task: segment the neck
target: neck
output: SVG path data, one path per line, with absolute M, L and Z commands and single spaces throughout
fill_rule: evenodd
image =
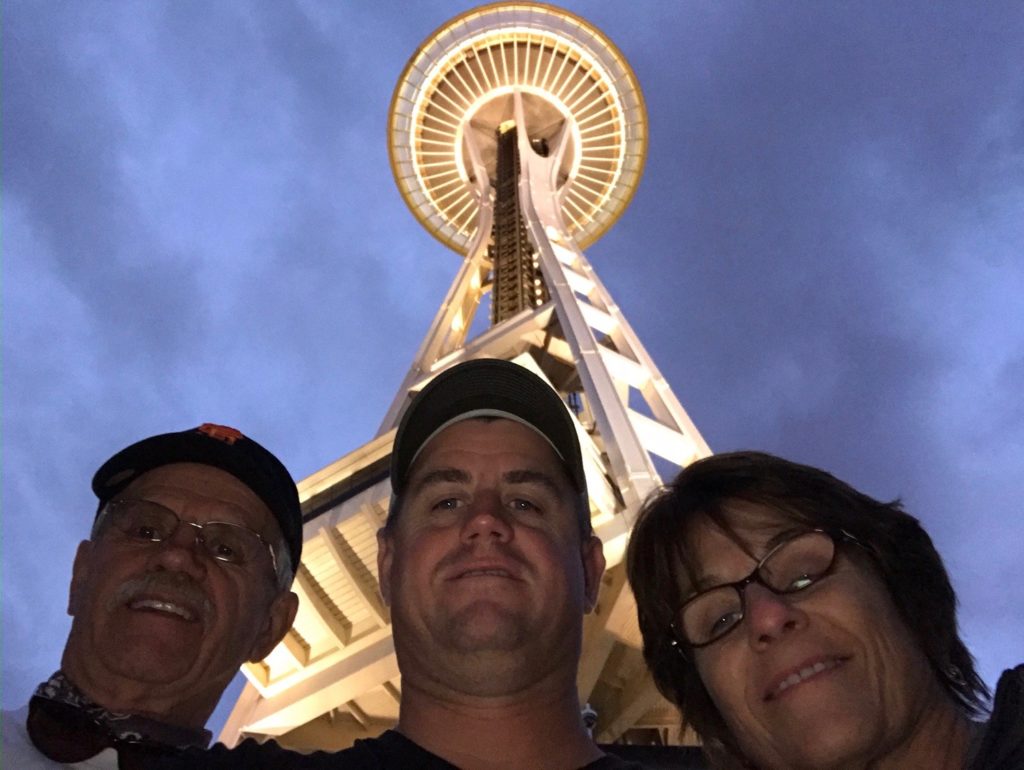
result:
M 171 725 L 192 729 L 202 729 L 216 706 L 216 699 L 208 703 L 198 702 L 209 698 L 183 701 L 180 692 L 168 692 L 158 684 L 127 679 L 112 672 L 98 672 L 86 667 L 76 665 L 66 654 L 62 662 L 62 670 L 70 681 L 90 700 L 111 712 L 141 716 Z
M 944 696 L 941 704 L 923 715 L 915 726 L 913 731 L 902 744 L 872 766 L 878 770 L 893 770 L 910 767 L 926 767 L 932 770 L 962 770 L 966 761 L 972 735 L 975 725 Z
M 491 770 L 510 767 L 553 768 L 570 768 L 581 767 L 604 755 L 583 727 L 575 686 L 563 687 L 554 692 L 532 692 L 511 696 L 485 697 L 438 693 L 419 688 L 414 682 L 403 681 L 402 703 L 397 731 L 432 753 L 465 770 Z

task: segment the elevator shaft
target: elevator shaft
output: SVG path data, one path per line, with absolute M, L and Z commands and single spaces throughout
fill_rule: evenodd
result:
M 541 271 L 536 249 L 529 239 L 523 217 L 519 193 L 520 161 L 516 125 L 504 125 L 497 130 L 497 159 L 494 183 L 495 191 L 494 214 L 492 228 L 492 242 L 487 251 L 493 266 L 493 279 L 491 303 L 491 324 L 497 325 L 525 310 L 538 307 L 548 300 L 548 294 Z

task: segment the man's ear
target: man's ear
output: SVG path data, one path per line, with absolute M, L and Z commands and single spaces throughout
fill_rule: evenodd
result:
M 293 624 L 297 611 L 299 600 L 295 592 L 282 590 L 277 593 L 270 605 L 266 622 L 255 640 L 248 659 L 251 662 L 257 662 L 265 658 L 284 637 Z
M 377 557 L 380 592 L 385 606 L 390 607 L 391 599 L 390 573 L 393 560 L 393 546 L 391 532 L 385 527 L 381 527 L 377 533 L 378 552 Z
M 84 599 L 83 594 L 88 581 L 91 568 L 93 542 L 89 540 L 83 540 L 78 546 L 72 568 L 72 576 L 70 585 L 67 612 L 72 618 L 78 612 Z
M 581 547 L 581 552 L 585 581 L 585 612 L 590 613 L 596 606 L 601 580 L 606 564 L 601 540 L 596 535 L 590 535 Z

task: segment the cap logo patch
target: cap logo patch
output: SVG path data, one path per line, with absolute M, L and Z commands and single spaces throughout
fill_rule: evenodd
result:
M 205 423 L 196 429 L 199 432 L 230 445 L 234 445 L 238 439 L 245 438 L 244 434 L 234 428 L 210 423 Z

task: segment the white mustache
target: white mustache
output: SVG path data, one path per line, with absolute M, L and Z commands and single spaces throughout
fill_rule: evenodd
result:
M 169 601 L 185 605 L 195 613 L 201 621 L 205 621 L 213 614 L 213 605 L 201 587 L 189 576 L 174 572 L 159 571 L 126 580 L 118 589 L 108 604 L 110 609 L 130 603 L 138 598 L 156 594 Z

